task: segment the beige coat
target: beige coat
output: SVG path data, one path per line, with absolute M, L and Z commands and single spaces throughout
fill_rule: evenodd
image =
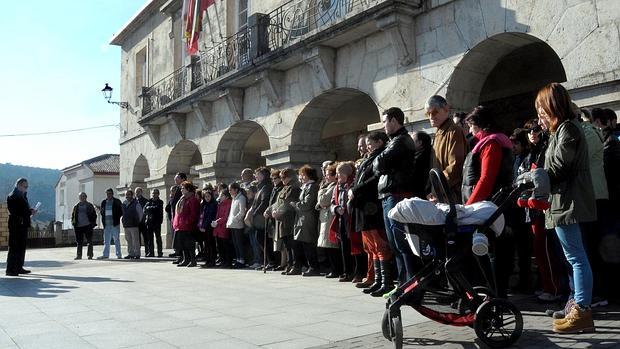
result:
M 461 199 L 461 194 L 462 172 L 465 158 L 468 152 L 468 144 L 464 133 L 461 127 L 457 126 L 449 117 L 440 128 L 439 126 L 434 139 L 433 146 L 435 156 L 435 160 L 433 166 L 443 171 L 449 186 L 456 199 L 459 203 Z
M 337 183 L 333 182 L 326 186 L 319 189 L 318 194 L 318 201 L 316 208 L 319 212 L 319 235 L 317 243 L 317 246 L 323 248 L 339 248 L 339 244 L 332 243 L 329 239 L 329 230 L 334 216 L 330 209 L 333 191 Z

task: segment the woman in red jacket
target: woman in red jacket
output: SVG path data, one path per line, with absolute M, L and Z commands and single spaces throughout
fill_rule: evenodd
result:
M 182 195 L 176 205 L 176 209 L 173 221 L 173 228 L 179 235 L 183 253 L 183 262 L 176 265 L 179 267 L 193 267 L 197 266 L 195 252 L 195 242 L 193 233 L 198 223 L 200 215 L 200 205 L 195 194 L 195 188 L 192 183 L 188 181 L 184 181 L 181 185 L 181 191 Z
M 213 228 L 213 235 L 216 240 L 216 247 L 219 258 L 216 262 L 216 266 L 226 268 L 231 266 L 232 250 L 232 246 L 230 242 L 230 230 L 226 226 L 227 219 L 230 211 L 232 202 L 231 195 L 227 189 L 220 190 L 220 200 L 218 204 L 217 212 L 215 220 L 211 224 Z
M 465 119 L 470 131 L 476 139 L 476 144 L 470 153 L 466 157 L 463 169 L 462 199 L 467 205 L 491 199 L 493 195 L 502 188 L 511 186 L 513 179 L 513 164 L 512 143 L 506 135 L 500 132 L 495 122 L 496 117 L 487 107 L 477 106 Z M 503 298 L 507 297 L 507 293 L 509 277 L 512 271 L 512 259 L 509 257 L 514 255 L 514 249 L 513 242 L 504 234 L 496 240 L 494 253 L 490 257 L 495 266 L 495 270 L 498 296 Z M 486 285 L 484 278 L 472 271 L 478 269 L 474 261 L 470 260 L 469 277 L 471 282 L 477 285 Z M 491 269 L 488 258 L 481 258 L 480 263 L 488 274 Z

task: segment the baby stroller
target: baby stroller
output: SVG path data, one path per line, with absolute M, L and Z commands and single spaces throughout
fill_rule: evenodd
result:
M 472 327 L 480 340 L 491 348 L 505 348 L 517 341 L 523 330 L 523 318 L 519 310 L 509 301 L 495 297 L 495 279 L 492 268 L 483 268 L 478 257 L 472 253 L 472 236 L 476 233 L 484 234 L 492 244 L 495 237 L 490 228 L 498 218 L 503 219 L 502 213 L 513 203 L 522 192 L 533 187 L 531 183 L 524 183 L 507 190 L 502 190 L 492 199 L 498 208 L 480 225 L 457 225 L 457 208 L 448 189 L 447 182 L 442 172 L 433 168 L 430 172 L 430 180 L 433 192 L 440 203 L 449 204 L 444 225 L 421 225 L 404 222 L 407 238 L 412 248 L 424 261 L 425 265 L 415 276 L 400 286 L 390 294 L 382 321 L 382 332 L 385 338 L 393 342 L 394 348 L 403 348 L 403 331 L 400 306 L 409 305 L 426 317 L 443 324 Z M 488 286 L 472 286 L 466 278 L 462 269 L 465 259 L 475 257 Z

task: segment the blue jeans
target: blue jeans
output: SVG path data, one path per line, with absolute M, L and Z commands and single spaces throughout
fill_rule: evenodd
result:
M 118 258 L 122 257 L 121 249 L 120 234 L 120 225 L 115 226 L 111 225 L 107 225 L 104 229 L 104 242 L 103 257 L 109 257 L 110 247 L 110 241 L 112 237 L 114 240 L 116 255 Z
M 403 224 L 399 222 L 388 219 L 388 212 L 402 199 L 394 196 L 390 196 L 382 199 L 383 215 L 388 242 L 393 252 L 398 272 L 398 280 L 403 283 L 410 279 L 415 275 L 414 264 L 414 259 L 415 257 L 408 244 L 405 238 L 405 230 Z
M 569 279 L 571 290 L 574 295 L 575 303 L 579 304 L 581 307 L 590 306 L 592 297 L 593 279 L 592 271 L 588 259 L 582 240 L 581 230 L 579 224 L 572 224 L 568 225 L 562 225 L 556 226 L 555 230 L 567 260 L 572 268 L 572 274 L 569 274 Z
M 259 264 L 263 265 L 263 247 L 264 231 L 252 228 L 249 234 L 251 247 L 253 252 L 253 262 Z

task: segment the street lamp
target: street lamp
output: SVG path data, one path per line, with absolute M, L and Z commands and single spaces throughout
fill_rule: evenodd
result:
M 128 102 L 123 102 L 111 101 L 113 90 L 114 89 L 107 84 L 109 83 L 105 83 L 105 87 L 101 90 L 105 99 L 106 99 L 108 103 L 113 104 L 119 105 L 122 109 L 126 109 L 132 112 L 133 112 L 131 107 Z

